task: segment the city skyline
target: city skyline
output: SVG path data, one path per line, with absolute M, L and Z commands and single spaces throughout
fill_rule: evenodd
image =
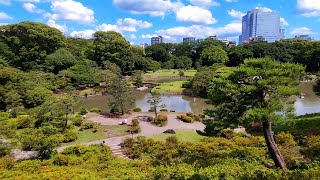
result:
M 113 30 L 119 32 L 129 41 L 133 44 L 138 45 L 143 42 L 150 43 L 150 37 L 163 36 L 166 42 L 182 42 L 183 37 L 193 37 L 200 39 L 216 35 L 221 39 L 226 39 L 238 41 L 238 37 L 241 33 L 242 25 L 241 19 L 243 15 L 252 9 L 260 8 L 268 10 L 275 10 L 281 17 L 281 26 L 286 29 L 285 38 L 293 38 L 297 35 L 310 35 L 314 40 L 319 40 L 320 36 L 317 30 L 320 29 L 320 1 L 308 0 L 296 0 L 292 1 L 282 0 L 272 0 L 268 1 L 258 0 L 179 0 L 98 0 L 92 0 L 88 1 L 80 0 L 0 0 L 0 24 L 8 24 L 17 23 L 23 21 L 32 21 L 41 22 L 57 28 L 63 32 L 68 36 L 88 38 L 91 38 L 93 33 L 98 30 Z

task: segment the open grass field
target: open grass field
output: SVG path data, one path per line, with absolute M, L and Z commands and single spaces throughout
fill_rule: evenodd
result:
M 173 82 L 168 82 L 162 83 L 158 86 L 157 86 L 152 89 L 152 93 L 167 93 L 178 94 L 182 94 L 182 93 L 184 89 L 185 88 L 182 88 L 183 83 L 188 82 L 186 81 L 175 81 Z
M 79 131 L 80 128 L 78 127 L 75 128 L 76 133 L 77 131 L 78 138 L 76 141 L 68 143 L 64 143 L 63 145 L 72 145 L 81 144 L 93 141 L 104 139 L 112 137 L 123 136 L 128 134 L 130 133 L 126 132 L 128 128 L 128 126 L 114 125 L 116 126 L 98 125 L 97 132 L 95 132 L 94 134 L 93 129 L 83 130 L 84 131 Z
M 179 70 L 169 69 L 171 70 L 159 70 L 155 72 L 149 72 L 144 74 L 144 78 L 146 79 L 160 77 L 166 77 L 179 76 Z M 184 76 L 192 77 L 195 76 L 195 75 L 197 71 L 195 70 L 186 70 L 188 71 L 184 71 Z
M 198 143 L 199 142 L 206 137 L 204 136 L 199 135 L 196 131 L 190 130 L 179 130 L 175 132 L 177 133 L 175 134 L 159 134 L 149 137 L 152 139 L 160 141 L 166 141 L 164 140 L 170 136 L 176 136 L 179 141 L 182 142 Z

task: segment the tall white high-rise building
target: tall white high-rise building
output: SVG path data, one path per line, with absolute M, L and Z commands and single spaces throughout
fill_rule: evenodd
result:
M 252 39 L 263 39 L 268 42 L 274 42 L 284 38 L 284 29 L 281 29 L 280 22 L 280 16 L 277 12 L 269 10 L 270 9 L 255 9 L 248 12 L 247 13 L 247 14 L 242 17 L 242 33 L 239 37 L 239 42 L 240 44 L 251 41 L 249 40 Z

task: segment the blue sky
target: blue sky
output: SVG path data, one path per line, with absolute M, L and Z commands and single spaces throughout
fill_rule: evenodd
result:
M 160 35 L 165 37 L 165 42 L 182 42 L 182 37 L 189 36 L 193 36 L 197 38 L 203 38 L 212 35 L 217 35 L 222 39 L 227 38 L 231 40 L 238 40 L 238 37 L 241 33 L 241 16 L 248 11 L 252 9 L 259 8 L 271 9 L 278 12 L 282 18 L 282 25 L 286 30 L 286 38 L 290 38 L 297 34 L 310 34 L 314 39 L 319 40 L 320 36 L 320 0 L 0 0 L 0 24 L 7 24 L 16 23 L 27 20 L 32 21 L 41 22 L 57 28 L 69 36 L 88 38 L 92 37 L 92 33 L 98 30 L 113 30 L 119 32 L 125 36 L 125 38 L 133 44 L 139 44 L 143 42 L 150 43 L 150 37 Z

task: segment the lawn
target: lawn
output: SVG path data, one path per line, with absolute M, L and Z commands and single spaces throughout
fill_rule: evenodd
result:
M 169 93 L 178 94 L 182 94 L 182 93 L 185 88 L 182 88 L 183 83 L 188 82 L 186 81 L 173 81 L 175 82 L 170 82 L 162 83 L 158 86 L 157 86 L 152 89 L 152 93 L 156 93 L 154 92 L 161 93 Z
M 196 131 L 192 130 L 179 130 L 175 132 L 177 133 L 175 134 L 159 134 L 149 137 L 152 139 L 160 141 L 166 141 L 164 140 L 170 136 L 176 136 L 179 141 L 182 142 L 198 143 L 199 142 L 206 137 L 204 136 L 199 135 Z
M 159 77 L 166 77 L 175 76 L 179 76 L 179 70 L 169 69 L 171 70 L 159 70 L 155 72 L 149 72 L 144 74 L 144 77 L 145 79 Z M 184 71 L 184 76 L 192 77 L 195 76 L 195 75 L 197 71 L 195 70 L 186 70 L 188 71 Z
M 99 125 L 97 126 L 98 131 L 94 133 L 93 130 L 94 129 L 82 130 L 84 131 L 79 131 L 80 128 L 78 127 L 75 128 L 76 132 L 77 132 L 78 138 L 76 141 L 68 143 L 64 143 L 63 145 L 72 145 L 85 143 L 89 142 L 103 139 L 111 137 L 123 136 L 128 134 L 130 133 L 126 132 L 128 128 L 128 126 L 114 125 L 115 126 Z

